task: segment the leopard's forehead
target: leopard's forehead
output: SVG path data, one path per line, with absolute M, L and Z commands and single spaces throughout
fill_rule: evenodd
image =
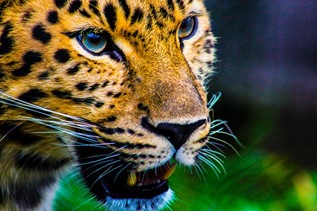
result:
M 87 29 L 104 30 L 108 32 L 119 46 L 121 44 L 128 48 L 126 43 L 122 43 L 122 39 L 127 39 L 132 40 L 129 44 L 134 47 L 138 46 L 152 48 L 154 43 L 152 38 L 157 37 L 156 42 L 160 40 L 168 42 L 171 37 L 175 39 L 175 35 L 180 24 L 186 17 L 196 15 L 208 17 L 208 16 L 201 0 L 136 0 L 132 1 L 126 0 L 52 0 L 43 2 L 38 0 L 28 0 L 23 2 L 19 1 L 19 6 L 12 10 L 8 10 L 3 21 L 5 23 L 10 23 L 7 28 L 14 24 L 18 24 L 13 27 L 21 30 L 14 33 L 22 34 L 28 33 L 28 29 L 32 30 L 32 38 L 39 41 L 43 44 L 48 44 L 53 36 L 71 35 L 76 32 Z M 0 10 L 5 10 L 6 7 L 15 7 L 17 0 L 12 0 L 0 2 Z M 0 19 L 3 15 L 0 12 Z M 28 46 L 28 43 L 23 44 Z

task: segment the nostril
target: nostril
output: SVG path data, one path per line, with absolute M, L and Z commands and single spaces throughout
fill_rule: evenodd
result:
M 172 143 L 176 150 L 177 150 L 187 141 L 189 137 L 195 130 L 206 122 L 206 119 L 204 119 L 197 121 L 193 123 L 185 124 L 162 123 L 161 123 L 156 126 L 156 127 L 152 125 L 148 122 L 147 118 L 143 118 L 141 123 L 143 127 L 154 133 L 165 137 Z

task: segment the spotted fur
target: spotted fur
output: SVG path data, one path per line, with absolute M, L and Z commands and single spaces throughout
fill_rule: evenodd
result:
M 211 124 L 204 85 L 213 68 L 215 39 L 212 34 L 208 16 L 202 0 L 49 0 L 0 0 L 0 188 L 0 210 L 17 210 L 50 209 L 52 194 L 60 178 L 72 166 L 79 168 L 89 162 L 95 162 L 95 170 L 87 174 L 83 170 L 83 176 L 92 193 L 99 192 L 101 187 L 93 184 L 115 170 L 118 177 L 128 169 L 138 172 L 159 167 L 173 158 L 179 163 L 185 165 L 196 165 L 203 148 L 208 144 Z M 111 208 L 148 210 L 161 208 L 172 198 L 172 190 L 148 199 L 131 198 L 126 199 L 95 196 Z M 78 42 L 76 36 L 86 30 L 96 30 L 105 32 L 116 51 L 96 56 L 86 51 Z M 182 40 L 178 38 L 178 30 L 182 22 L 189 16 L 196 16 L 198 21 L 197 31 L 191 38 Z M 182 143 L 177 143 L 169 134 L 176 125 L 188 125 L 182 129 Z M 185 137 L 188 128 L 198 122 L 200 124 Z

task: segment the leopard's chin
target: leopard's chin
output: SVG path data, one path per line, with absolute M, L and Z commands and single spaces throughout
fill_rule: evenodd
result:
M 150 198 L 117 198 L 107 197 L 105 201 L 105 206 L 111 210 L 127 210 L 125 211 L 132 210 L 158 210 L 163 208 L 170 203 L 173 199 L 173 191 L 169 188 L 167 191 L 160 194 L 154 197 Z

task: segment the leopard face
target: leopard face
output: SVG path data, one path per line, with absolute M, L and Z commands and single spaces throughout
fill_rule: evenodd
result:
M 215 39 L 212 34 L 208 16 L 202 0 L 138 0 L 134 1 L 120 0 L 23 0 L 0 1 L 0 36 L 0 89 L 1 93 L 0 110 L 1 134 L 6 137 L 1 142 L 2 159 L 0 165 L 18 171 L 16 178 L 27 173 L 27 182 L 33 183 L 34 178 L 46 175 L 58 175 L 70 165 L 74 165 L 78 167 L 90 191 L 110 209 L 152 210 L 162 208 L 171 200 L 173 193 L 168 186 L 167 179 L 172 173 L 177 163 L 188 166 L 195 165 L 202 149 L 208 143 L 211 123 L 207 106 L 206 92 L 203 85 L 212 68 Z M 8 170 L 0 179 L 1 186 L 6 185 L 5 181 L 13 181 L 13 175 Z M 30 208 L 30 203 L 15 201 L 17 207 Z M 22 154 L 25 158 L 20 166 L 15 165 Z M 12 204 L 13 199 L 7 196 L 2 200 Z M 31 164 L 30 159 L 41 161 Z

